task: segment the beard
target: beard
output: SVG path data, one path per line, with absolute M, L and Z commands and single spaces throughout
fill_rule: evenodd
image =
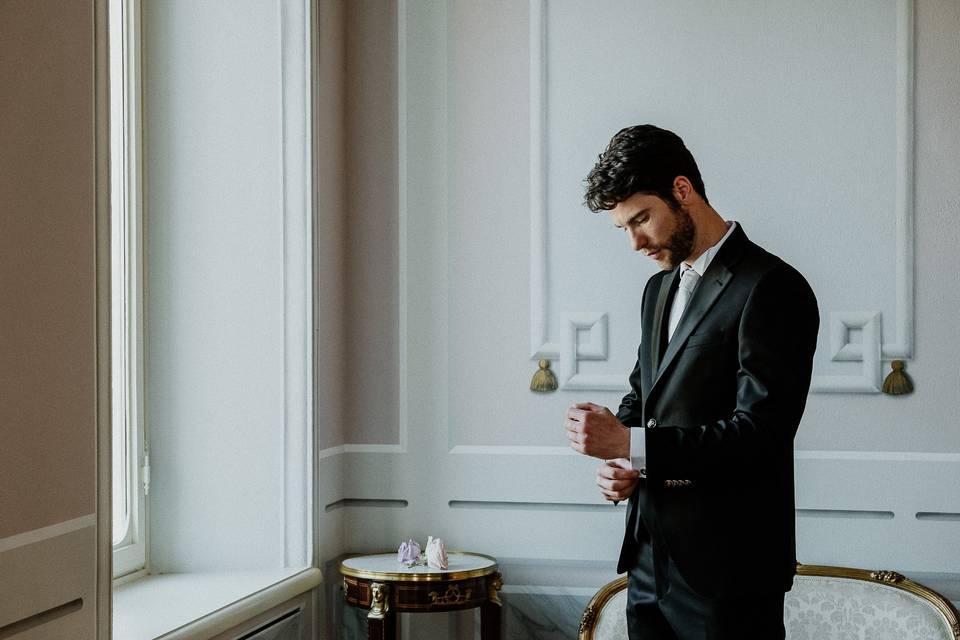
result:
M 667 252 L 665 262 L 670 270 L 676 267 L 691 254 L 695 239 L 695 227 L 689 214 L 684 208 L 669 203 L 675 216 L 675 228 L 661 248 Z

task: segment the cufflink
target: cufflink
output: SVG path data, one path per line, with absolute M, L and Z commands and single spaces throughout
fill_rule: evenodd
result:
M 658 424 L 657 420 L 653 418 L 650 418 L 646 424 L 646 428 L 651 429 L 655 428 L 659 425 Z

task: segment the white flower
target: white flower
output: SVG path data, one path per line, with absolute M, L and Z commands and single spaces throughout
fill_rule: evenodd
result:
M 440 569 L 448 569 L 448 560 L 444 544 L 441 539 L 429 536 L 426 548 L 426 554 L 428 566 Z

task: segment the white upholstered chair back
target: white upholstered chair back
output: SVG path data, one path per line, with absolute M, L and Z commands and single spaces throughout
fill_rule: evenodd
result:
M 940 594 L 895 572 L 810 565 L 799 565 L 793 589 L 786 595 L 784 620 L 787 640 L 960 640 L 960 623 L 956 609 Z M 578 640 L 623 640 L 627 638 L 625 611 L 627 578 L 620 577 L 600 589 L 590 602 L 581 619 Z

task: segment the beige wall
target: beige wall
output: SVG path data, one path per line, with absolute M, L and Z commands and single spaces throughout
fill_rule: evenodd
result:
M 318 350 L 317 371 L 318 443 L 321 450 L 346 444 L 399 444 L 398 398 L 399 336 L 399 276 L 398 163 L 397 8 L 394 0 L 351 2 L 333 0 L 318 3 L 319 36 L 316 55 L 317 215 L 316 275 L 317 289 L 316 325 Z
M 94 69 L 106 69 L 103 45 L 105 4 L 99 0 L 79 2 L 4 0 L 0 8 L 0 317 L 0 633 L 14 631 L 23 640 L 81 640 L 98 636 L 105 637 L 109 624 L 109 560 L 108 491 L 98 497 L 98 407 L 107 405 L 107 376 L 98 361 L 98 335 L 105 336 L 107 327 L 98 324 L 98 290 L 107 284 L 97 255 L 98 235 L 102 243 L 106 226 L 98 224 L 98 210 L 105 210 L 106 179 L 104 143 L 105 117 L 94 105 L 106 105 L 103 80 Z M 8 626 L 79 600 L 83 606 L 26 626 Z M 101 459 L 109 459 L 109 440 L 100 449 Z M 104 516 L 99 528 L 95 515 Z
M 346 247 L 347 375 L 346 441 L 350 443 L 396 444 L 399 438 L 397 377 L 399 328 L 398 323 L 398 165 L 396 4 L 392 0 L 385 2 L 346 2 L 345 7 L 346 46 L 345 69 L 346 96 L 345 129 L 347 134 L 344 242 Z
M 95 512 L 96 409 L 94 154 L 92 3 L 12 0 L 0 3 L 0 102 L 0 275 L 0 299 L 4 308 L 0 321 L 0 430 L 0 539 Z

